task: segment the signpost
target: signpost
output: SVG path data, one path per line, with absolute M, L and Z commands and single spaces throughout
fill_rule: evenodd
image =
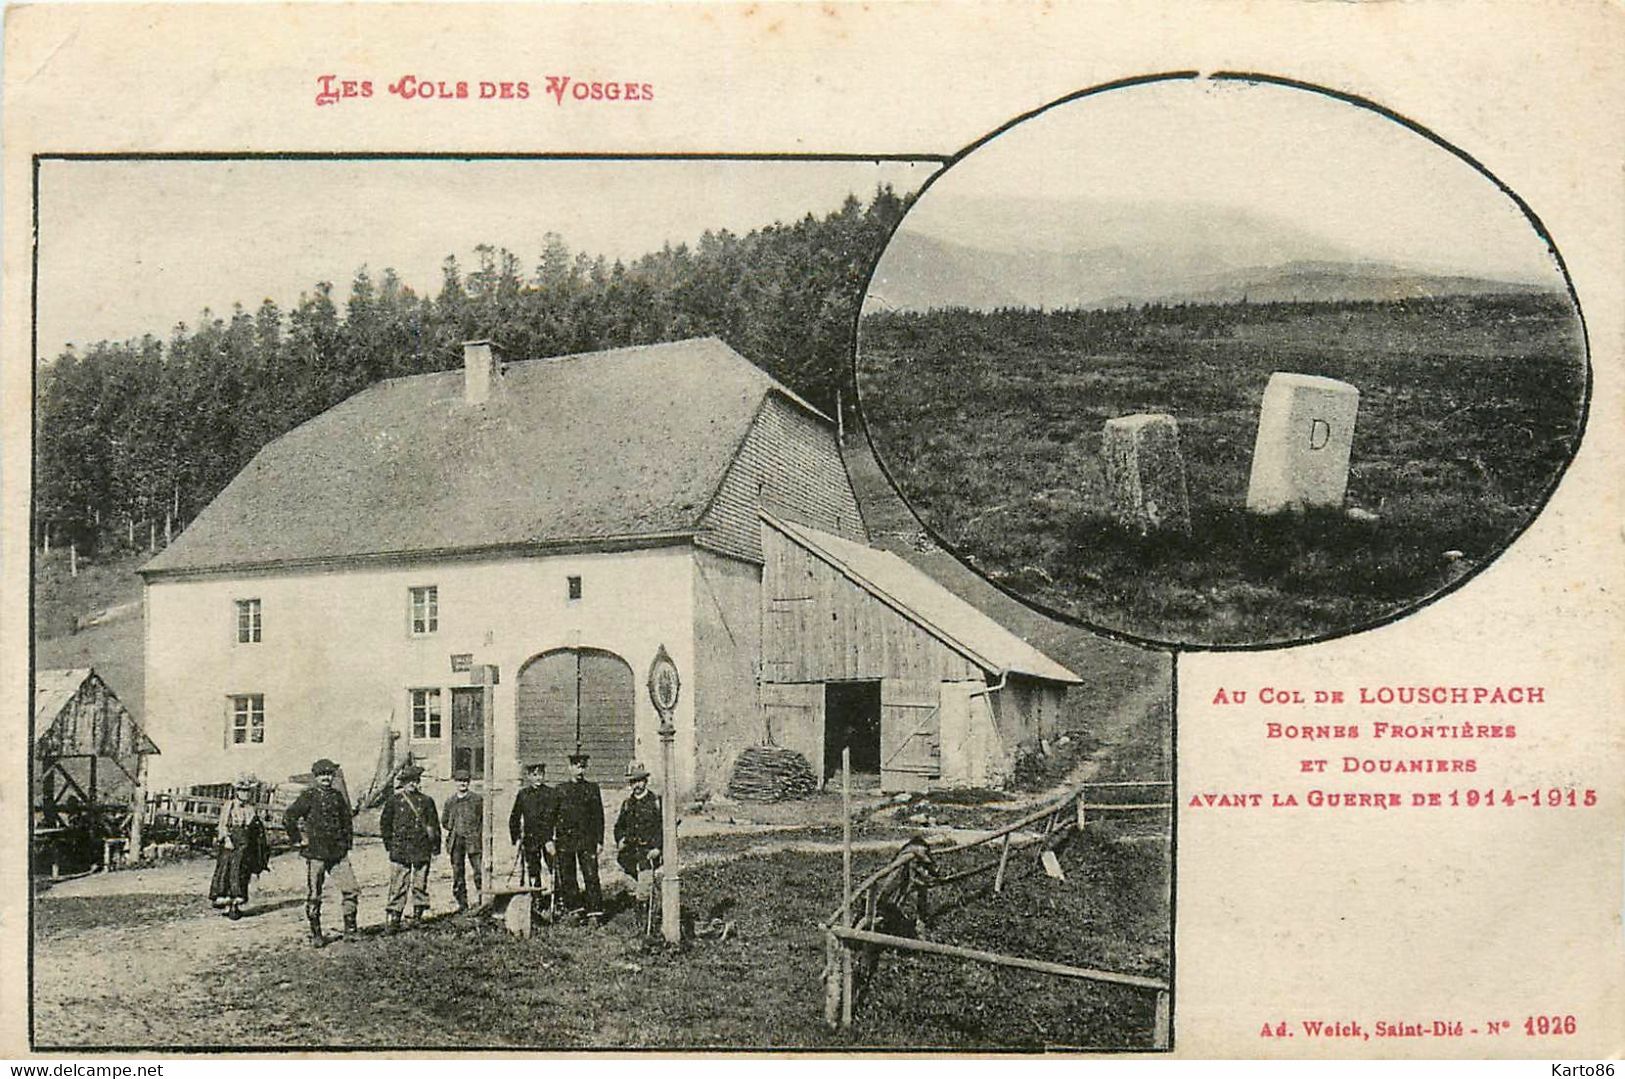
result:
M 493 687 L 499 682 L 499 668 L 495 665 L 481 664 L 471 669 L 474 683 L 481 687 L 480 701 L 483 743 L 483 802 L 481 845 L 482 849 L 479 884 L 482 903 L 490 903 L 494 884 L 494 858 L 495 852 L 494 761 Z
M 680 680 L 676 666 L 662 644 L 649 668 L 648 685 L 650 697 L 659 717 L 662 760 L 662 822 L 663 826 L 661 896 L 663 938 L 670 943 L 679 943 L 681 938 L 680 895 L 673 746 L 675 733 L 674 712 L 680 695 Z

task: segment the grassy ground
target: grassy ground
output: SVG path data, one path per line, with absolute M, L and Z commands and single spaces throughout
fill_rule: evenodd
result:
M 866 421 L 901 491 L 932 529 L 1004 587 L 1080 619 L 1154 639 L 1199 643 L 1286 641 L 1352 628 L 1402 610 L 1487 561 L 1534 515 L 1577 445 L 1584 374 L 1578 322 L 1564 297 L 1539 295 L 1366 304 L 1195 306 L 1154 311 L 879 314 L 863 322 L 859 371 Z M 1328 516 L 1263 523 L 1243 512 L 1259 400 L 1270 373 L 1285 370 L 1342 378 L 1361 390 L 1347 502 L 1381 516 L 1375 525 Z M 1193 534 L 1147 544 L 1106 524 L 1099 430 L 1106 419 L 1135 412 L 1168 412 L 1178 418 L 1192 502 Z
M 469 919 L 446 918 L 415 932 L 314 951 L 292 942 L 238 954 L 230 965 L 196 972 L 211 1013 L 197 1016 L 192 999 L 143 1001 L 147 1020 L 185 1044 L 213 1044 L 225 1038 L 246 1045 L 637 1047 L 874 1047 L 1039 1048 L 1058 1045 L 1133 1046 L 1148 1045 L 1153 1001 L 1135 990 L 1093 986 L 931 957 L 887 956 L 866 989 L 851 1032 L 830 1032 L 822 1024 L 824 941 L 815 924 L 838 904 L 839 856 L 787 852 L 685 870 L 685 907 L 700 919 L 727 918 L 736 926 L 728 941 L 696 940 L 678 950 L 644 939 L 636 912 L 624 910 L 599 930 L 557 925 L 525 941 Z M 1163 977 L 1168 973 L 1167 868 L 1162 848 L 1090 838 L 1061 851 L 1069 881 L 1055 883 L 1025 864 L 998 900 L 947 902 L 928 935 L 973 946 Z M 83 919 L 90 904 L 123 901 L 110 896 L 96 901 L 42 900 L 46 925 Z M 854 872 L 868 872 L 886 856 L 864 851 Z

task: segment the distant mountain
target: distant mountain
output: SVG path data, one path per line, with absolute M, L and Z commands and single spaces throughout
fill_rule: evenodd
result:
M 926 310 L 932 307 L 957 306 L 981 310 L 1030 305 L 1030 297 L 1006 288 L 997 280 L 1000 270 L 989 253 L 907 232 L 894 235 L 869 285 L 866 302 L 888 309 Z
M 1549 290 L 1544 286 L 1526 282 L 1460 275 L 1440 275 L 1383 263 L 1292 262 L 1285 265 L 1234 272 L 1208 286 L 1160 298 L 1177 302 L 1200 303 L 1230 303 L 1246 299 L 1253 302 L 1316 301 L 1378 301 L 1472 295 L 1537 293 Z M 1119 303 L 1142 302 L 1144 298 L 1124 296 Z
M 1421 270 L 1362 257 L 1294 226 L 1234 208 L 1184 204 L 1133 205 L 1025 200 L 952 199 L 932 203 L 929 196 L 910 214 L 883 254 L 870 285 L 869 301 L 872 306 L 916 310 L 955 305 L 984 310 L 1005 306 L 1056 308 L 1120 306 L 1127 303 L 1307 300 L 1364 300 L 1541 291 L 1545 286 L 1523 281 Z

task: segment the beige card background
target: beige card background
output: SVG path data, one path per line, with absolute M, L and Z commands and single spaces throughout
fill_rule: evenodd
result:
M 31 154 L 75 151 L 684 151 L 953 153 L 1019 114 L 1102 81 L 1182 69 L 1266 72 L 1360 95 L 1418 122 L 1476 158 L 1539 213 L 1566 259 L 1589 331 L 1595 382 L 1588 428 L 1579 456 L 1540 519 L 1493 566 L 1446 599 L 1386 628 L 1330 643 L 1275 652 L 1188 655 L 1179 659 L 1179 798 L 1201 793 L 1448 789 L 1440 777 L 1358 781 L 1301 774 L 1299 759 L 1343 754 L 1264 738 L 1265 722 L 1416 720 L 1439 711 L 1211 704 L 1217 688 L 1343 689 L 1422 684 L 1545 686 L 1544 705 L 1450 710 L 1447 721 L 1516 723 L 1516 740 L 1476 745 L 1476 788 L 1595 788 L 1599 803 L 1588 808 L 1182 810 L 1178 824 L 1175 1039 L 1180 1056 L 1436 1055 L 1594 1058 L 1625 1053 L 1625 873 L 1625 677 L 1621 673 L 1621 417 L 1625 356 L 1625 11 L 1608 3 L 1256 3 L 1073 6 L 1028 4 L 402 6 L 31 6 L 6 11 L 3 394 L 3 688 L 12 734 L 4 743 L 0 1051 L 25 1051 L 26 831 L 23 729 L 27 668 Z M 635 110 L 557 106 L 545 99 L 455 112 L 391 98 L 315 108 L 316 75 L 335 72 L 367 77 L 527 78 L 558 72 L 652 83 L 657 101 Z M 1452 1040 L 1310 1041 L 1300 1020 L 1512 1022 L 1510 1032 Z M 1573 1014 L 1579 1032 L 1563 1040 L 1526 1037 L 1524 1018 Z M 1286 1021 L 1295 1039 L 1261 1039 L 1260 1026 Z M 1347 751 L 1381 756 L 1370 742 Z

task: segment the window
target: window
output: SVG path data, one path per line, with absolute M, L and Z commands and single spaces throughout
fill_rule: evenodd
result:
M 438 632 L 438 604 L 437 585 L 410 588 L 410 626 L 412 635 L 424 635 Z
M 242 694 L 231 696 L 232 712 L 231 716 L 230 745 L 264 744 L 265 739 L 265 714 L 263 694 Z
M 582 577 L 573 575 L 567 577 L 567 599 L 574 601 L 582 599 Z
M 259 643 L 261 639 L 261 600 L 255 599 L 236 600 L 237 630 L 237 643 Z
M 439 740 L 442 736 L 441 692 L 438 688 L 411 690 L 412 739 L 417 740 Z

